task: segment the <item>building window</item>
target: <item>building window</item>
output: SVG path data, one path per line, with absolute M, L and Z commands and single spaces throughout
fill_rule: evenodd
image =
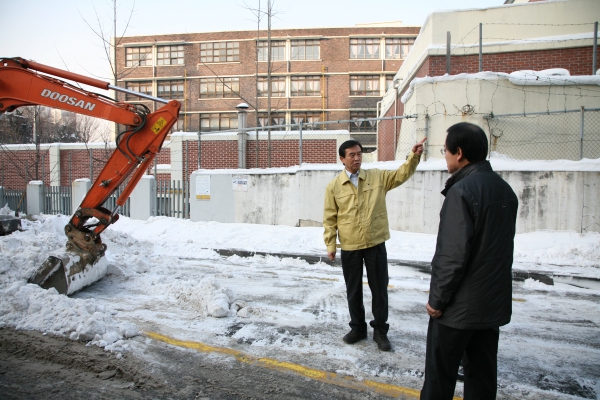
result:
M 291 40 L 291 60 L 316 60 L 320 59 L 320 40 Z
M 271 41 L 271 61 L 285 61 L 285 51 L 286 41 Z M 258 45 L 258 61 L 267 61 L 268 53 L 268 41 L 260 41 Z
M 293 112 L 291 115 L 292 123 L 297 124 L 301 123 L 306 124 L 313 123 L 321 121 L 322 113 L 320 112 L 314 112 L 309 111 L 305 112 Z
M 205 63 L 222 62 L 228 62 L 239 61 L 239 42 L 215 42 L 211 43 L 200 43 L 200 60 Z
M 130 47 L 126 49 L 126 67 L 148 66 L 152 66 L 152 47 Z
M 291 79 L 291 96 L 321 96 L 321 84 L 320 77 L 316 76 L 292 76 Z
M 176 132 L 183 132 L 185 128 L 184 126 L 185 125 L 184 118 L 184 117 L 180 115 L 177 121 L 173 126 L 171 129 L 171 133 Z
M 386 38 L 386 46 L 385 59 L 404 59 L 408 54 L 412 48 L 416 38 Z
M 275 76 L 271 78 L 271 97 L 286 97 L 286 88 L 285 84 L 286 78 L 282 76 Z M 257 82 L 258 96 L 263 97 L 268 97 L 268 77 L 259 77 Z
M 271 118 L 270 122 L 269 122 L 267 113 L 259 113 L 259 121 L 260 127 L 271 126 L 279 126 L 281 127 L 275 128 L 270 129 L 279 131 L 285 130 L 285 126 L 281 126 L 279 125 L 284 125 L 286 121 L 285 117 L 285 113 L 281 113 L 271 112 Z
M 213 113 L 209 114 L 200 114 L 200 129 L 204 132 L 236 129 L 238 126 L 238 118 L 236 113 Z
M 184 45 L 175 45 L 173 46 L 158 46 L 157 51 L 157 65 L 184 65 Z
M 158 97 L 165 99 L 182 99 L 184 96 L 184 80 L 171 80 L 169 81 L 158 81 Z
M 235 98 L 239 97 L 239 78 L 200 78 L 200 98 Z
M 350 96 L 380 96 L 380 77 L 377 75 L 350 75 Z
M 376 111 L 350 111 L 350 119 L 353 120 L 350 124 L 350 132 L 376 132 L 377 128 L 377 121 L 373 120 L 367 121 L 358 121 L 359 119 L 372 118 L 376 118 Z
M 367 38 L 363 39 L 350 39 L 350 59 L 380 59 L 380 39 L 376 38 L 372 39 Z
M 126 89 L 142 93 L 148 95 L 152 96 L 152 81 L 141 81 L 139 82 L 126 82 Z M 143 100 L 138 96 L 126 93 L 126 100 L 130 101 Z
M 393 85 L 395 75 L 386 75 L 386 84 L 385 89 L 386 93 L 391 87 L 392 89 Z

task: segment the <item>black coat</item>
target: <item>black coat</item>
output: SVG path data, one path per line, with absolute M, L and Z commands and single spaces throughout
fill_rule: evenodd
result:
M 512 310 L 512 269 L 515 229 L 518 205 L 517 197 L 509 185 L 493 171 L 488 160 L 466 165 L 449 178 L 442 193 L 446 196 L 440 214 L 440 221 L 435 254 L 432 261 L 432 274 L 430 286 L 429 305 L 434 309 L 444 311 L 437 322 L 456 329 L 484 329 L 501 326 L 510 322 Z

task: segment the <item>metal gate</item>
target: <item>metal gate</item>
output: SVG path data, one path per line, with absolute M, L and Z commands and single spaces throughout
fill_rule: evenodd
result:
M 44 186 L 44 213 L 54 215 L 62 214 L 63 215 L 71 215 L 72 211 L 71 210 L 71 186 L 67 186 L 63 187 L 59 186 Z
M 189 181 L 156 181 L 156 216 L 164 216 L 187 219 L 190 217 L 189 206 L 190 203 L 189 198 Z
M 120 196 L 123 190 L 122 186 L 119 186 L 115 192 L 111 194 L 111 195 L 105 202 L 102 206 L 103 207 L 110 211 L 113 211 L 116 205 L 116 201 Z M 118 212 L 118 214 L 128 217 L 130 217 L 130 198 L 128 198 L 125 203 Z
M 9 209 L 16 212 L 21 213 L 26 213 L 27 201 L 26 190 L 17 190 L 7 189 L 0 187 L 0 202 L 1 200 L 0 208 L 8 205 Z

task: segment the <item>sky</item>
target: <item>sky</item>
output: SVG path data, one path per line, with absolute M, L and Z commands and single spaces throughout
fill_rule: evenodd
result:
M 64 252 L 66 216 L 44 215 L 22 220 L 23 230 L 0 238 L 0 327 L 39 331 L 86 342 L 116 354 L 147 354 L 146 348 L 159 334 L 177 340 L 204 344 L 217 351 L 210 355 L 227 366 L 236 360 L 222 354 L 233 351 L 260 358 L 264 357 L 336 374 L 357 382 L 370 380 L 419 390 L 422 385 L 428 317 L 425 311 L 430 275 L 397 262 L 389 262 L 390 338 L 394 351 L 381 353 L 370 338 L 355 345 L 345 345 L 341 338 L 348 330 L 348 313 L 341 267 L 320 262 L 311 264 L 298 257 L 220 255 L 212 249 L 235 249 L 268 253 L 326 255 L 321 228 L 206 222 L 155 216 L 145 221 L 122 217 L 101 235 L 108 251 L 98 264 L 107 273 L 103 279 L 68 297 L 26 282 L 48 255 Z M 543 272 L 554 279 L 554 286 L 532 279 L 513 282 L 513 315 L 511 323 L 501 328 L 499 355 L 499 397 L 535 400 L 560 398 L 562 393 L 575 394 L 579 397 L 596 398 L 600 392 L 600 301 L 600 233 L 586 233 L 543 231 L 516 235 L 513 271 Z M 430 262 L 435 248 L 436 235 L 394 231 L 386 244 L 389 259 Z M 365 306 L 370 319 L 371 292 L 364 286 Z M 576 277 L 589 277 L 586 289 Z M 457 395 L 462 396 L 462 384 L 457 385 Z M 6 206 L 0 214 L 13 214 Z
M 55 67 L 109 81 L 110 71 L 102 42 L 95 32 L 104 31 L 109 37 L 113 31 L 113 0 L 63 0 L 57 1 L 37 0 L 3 1 L 0 16 L 0 57 L 20 57 Z M 249 9 L 258 9 L 259 0 L 171 0 L 167 1 L 145 0 L 117 0 L 117 31 L 119 35 L 143 35 L 257 29 L 256 19 Z M 299 28 L 352 26 L 363 23 L 402 21 L 404 25 L 421 26 L 429 13 L 440 10 L 478 8 L 502 6 L 504 0 L 462 0 L 454 2 L 439 0 L 416 1 L 412 0 L 344 0 L 327 1 L 317 0 L 275 0 L 273 8 L 276 12 L 272 22 L 272 28 Z M 261 0 L 263 9 L 267 0 Z

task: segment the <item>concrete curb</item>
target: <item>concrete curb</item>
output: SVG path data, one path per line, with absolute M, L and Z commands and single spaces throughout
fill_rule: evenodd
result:
M 517 270 L 513 269 L 513 280 L 518 281 L 524 281 L 530 278 L 534 279 L 548 285 L 554 285 L 555 282 L 559 283 L 563 283 L 582 288 L 600 290 L 600 278 L 575 276 L 558 274 L 553 272 L 537 271 L 533 272 L 524 270 Z M 251 257 L 255 255 L 266 256 L 272 256 L 284 258 L 298 258 L 306 261 L 310 264 L 314 264 L 322 262 L 332 266 L 341 267 L 341 262 L 338 256 L 333 262 L 326 257 L 303 254 L 264 252 L 251 251 L 235 249 L 212 249 L 223 257 L 227 257 L 235 255 L 242 257 Z M 411 260 L 388 259 L 388 264 L 395 264 L 410 267 L 417 270 L 422 273 L 431 274 L 431 266 L 430 262 L 417 261 Z

